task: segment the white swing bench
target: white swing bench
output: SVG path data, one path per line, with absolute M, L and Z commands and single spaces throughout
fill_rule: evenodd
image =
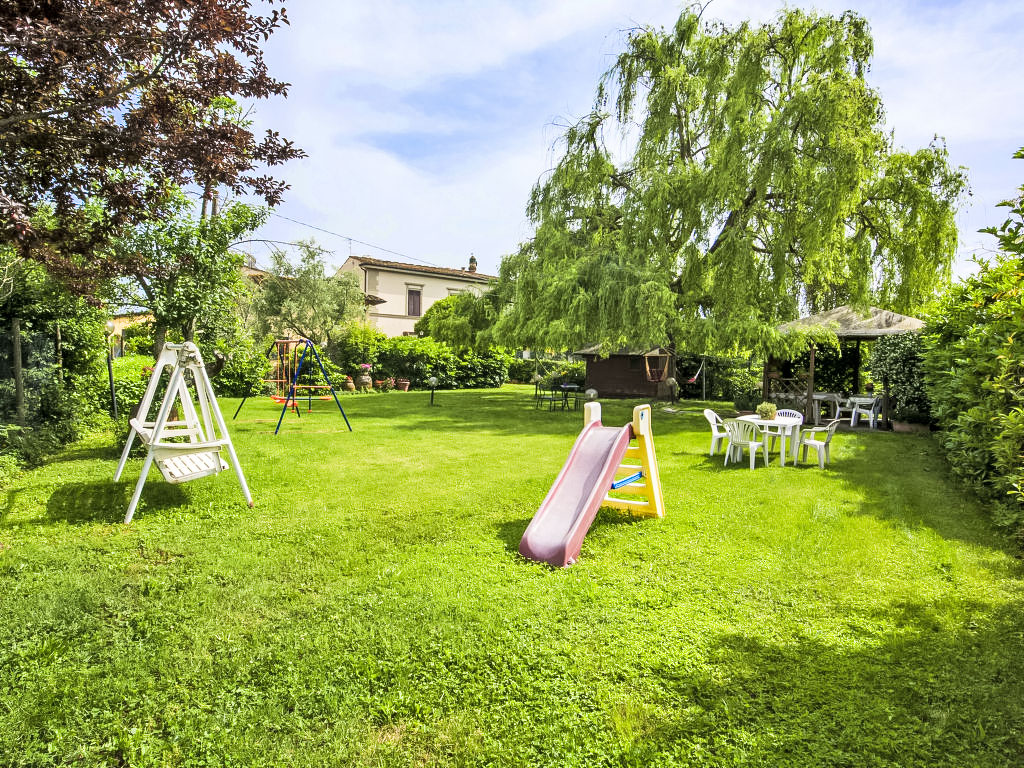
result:
M 147 447 L 147 454 L 125 518 L 126 525 L 132 520 L 151 466 L 155 462 L 166 482 L 176 484 L 219 473 L 230 466 L 221 455 L 222 449 L 227 451 L 248 505 L 253 507 L 253 501 L 198 349 L 192 342 L 181 344 L 165 344 L 154 368 L 137 416 L 130 420 L 131 430 L 114 477 L 115 482 L 119 480 L 136 437 Z M 165 369 L 170 369 L 170 377 L 155 420 L 147 420 Z M 171 409 L 176 402 L 180 403 L 181 419 L 170 420 Z M 198 411 L 190 393 L 186 373 L 190 375 L 199 405 Z

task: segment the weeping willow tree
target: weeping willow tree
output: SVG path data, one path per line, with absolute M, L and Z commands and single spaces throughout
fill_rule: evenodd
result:
M 850 11 L 837 18 L 788 9 L 764 27 L 745 23 L 733 27 L 700 19 L 699 8 L 684 11 L 672 30 L 644 28 L 629 34 L 626 48 L 599 84 L 593 111 L 563 134 L 564 151 L 553 170 L 535 186 L 527 207 L 536 235 L 502 263 L 500 290 L 506 302 L 494 332 L 506 341 L 541 348 L 561 348 L 598 342 L 606 349 L 672 341 L 701 351 L 780 348 L 776 325 L 805 311 L 816 312 L 847 303 L 911 312 L 948 279 L 957 241 L 954 215 L 967 186 L 963 170 L 950 168 L 944 145 L 939 141 L 914 152 L 898 150 L 884 128 L 881 98 L 866 82 L 873 44 L 866 21 Z

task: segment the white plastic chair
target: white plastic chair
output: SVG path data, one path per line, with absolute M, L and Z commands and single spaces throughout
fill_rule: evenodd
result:
M 801 442 L 802 450 L 802 460 L 805 464 L 807 460 L 808 447 L 813 447 L 817 455 L 819 467 L 823 469 L 826 463 L 830 463 L 830 442 L 841 419 L 834 419 L 827 425 L 803 430 Z
M 726 420 L 724 424 L 728 432 L 729 442 L 725 454 L 724 465 L 728 465 L 731 457 L 738 461 L 742 460 L 743 448 L 747 448 L 749 453 L 750 470 L 754 470 L 756 454 L 759 450 L 763 453 L 765 466 L 768 466 L 769 460 L 767 437 L 757 426 L 747 421 L 735 420 Z
M 862 415 L 869 418 L 869 425 L 871 429 L 876 429 L 878 421 L 881 403 L 881 398 L 876 397 L 870 405 L 864 405 L 853 403 L 850 423 L 851 427 L 856 426 L 860 416 Z
M 711 442 L 709 455 L 714 456 L 717 452 L 720 443 L 728 437 L 728 433 L 725 428 L 723 420 L 717 413 L 710 409 L 704 409 L 703 413 L 711 428 Z

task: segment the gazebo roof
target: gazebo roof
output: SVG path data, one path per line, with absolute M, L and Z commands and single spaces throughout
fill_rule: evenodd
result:
M 819 326 L 830 328 L 840 338 L 871 340 L 887 335 L 917 331 L 925 327 L 922 320 L 870 306 L 866 315 L 852 307 L 845 305 L 825 312 L 787 322 L 779 326 L 779 331 L 786 332 Z

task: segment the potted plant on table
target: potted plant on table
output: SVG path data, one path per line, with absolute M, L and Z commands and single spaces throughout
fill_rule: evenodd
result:
M 772 420 L 776 418 L 777 408 L 775 404 L 768 402 L 762 402 L 756 406 L 756 412 L 758 417 L 764 420 Z

